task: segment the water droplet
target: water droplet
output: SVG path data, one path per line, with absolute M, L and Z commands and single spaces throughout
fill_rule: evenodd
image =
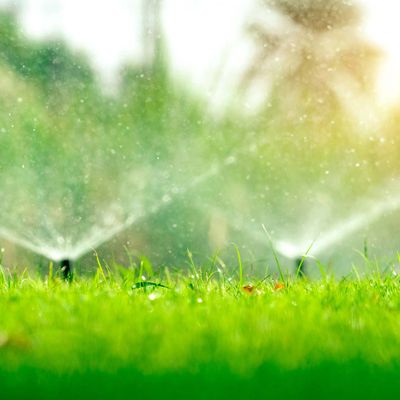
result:
M 154 301 L 157 297 L 158 296 L 154 293 L 150 293 L 152 294 L 149 294 L 148 298 L 150 301 Z
M 236 162 L 236 157 L 232 156 L 230 156 L 225 159 L 225 164 L 228 165 L 232 164 Z

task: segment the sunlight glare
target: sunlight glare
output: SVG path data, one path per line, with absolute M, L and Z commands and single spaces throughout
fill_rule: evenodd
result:
M 383 104 L 388 105 L 393 104 L 400 99 L 400 50 L 398 40 L 400 33 L 400 26 L 398 22 L 398 18 L 400 14 L 400 3 L 389 0 L 366 0 L 367 14 L 367 18 L 365 26 L 365 31 L 369 40 L 373 42 L 382 49 L 384 59 L 379 69 L 376 86 L 378 101 Z

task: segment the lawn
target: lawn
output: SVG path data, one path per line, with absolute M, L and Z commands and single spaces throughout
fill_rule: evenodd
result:
M 101 267 L 90 277 L 76 276 L 72 283 L 65 282 L 50 270 L 46 276 L 36 276 L 33 272 L 14 274 L 2 268 L 0 274 L 0 399 L 23 398 L 141 398 L 276 398 L 288 399 L 355 398 L 371 399 L 395 397 L 400 391 L 400 279 L 393 273 L 372 272 L 364 277 L 355 276 L 339 280 L 328 277 L 315 281 L 291 278 L 284 281 L 270 275 L 263 280 L 226 273 L 220 268 L 203 270 L 192 266 L 182 272 L 165 269 L 155 275 L 143 267 L 123 269 Z

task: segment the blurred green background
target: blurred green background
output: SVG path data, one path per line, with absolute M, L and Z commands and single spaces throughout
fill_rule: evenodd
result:
M 360 32 L 363 15 L 362 4 L 333 1 L 261 1 L 256 4 L 260 13 L 247 20 L 242 31 L 251 51 L 243 53 L 244 67 L 232 86 L 222 107 L 212 104 L 216 93 L 197 91 L 172 69 L 161 15 L 166 1 L 144 2 L 142 21 L 149 34 L 141 38 L 148 53 L 144 60 L 122 64 L 113 91 L 106 90 L 89 56 L 72 48 L 61 38 L 35 39 L 23 32 L 18 16 L 19 8 L 4 8 L 0 15 L 0 225 L 2 262 L 8 266 L 38 264 L 46 268 L 47 260 L 81 256 L 81 266 L 94 265 L 93 250 L 109 261 L 127 263 L 130 257 L 147 256 L 156 265 L 182 266 L 188 263 L 188 249 L 199 264 L 217 255 L 228 262 L 236 257 L 231 243 L 237 244 L 248 267 L 260 271 L 275 270 L 271 249 L 262 225 L 267 228 L 287 268 L 293 269 L 291 259 L 303 254 L 312 242 L 315 255 L 339 274 L 349 271 L 354 260 L 363 260 L 356 250 L 364 251 L 365 256 L 383 258 L 390 266 L 397 261 L 400 188 L 398 180 L 399 160 L 399 104 L 378 105 L 375 82 L 384 52 Z M 220 79 L 227 68 L 221 55 Z M 275 22 L 258 16 L 274 15 Z

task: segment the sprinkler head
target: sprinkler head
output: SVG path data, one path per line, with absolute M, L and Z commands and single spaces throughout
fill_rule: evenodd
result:
M 60 268 L 62 275 L 63 279 L 70 282 L 70 280 L 71 282 L 73 277 L 72 270 L 72 262 L 68 259 L 64 259 L 60 261 Z

